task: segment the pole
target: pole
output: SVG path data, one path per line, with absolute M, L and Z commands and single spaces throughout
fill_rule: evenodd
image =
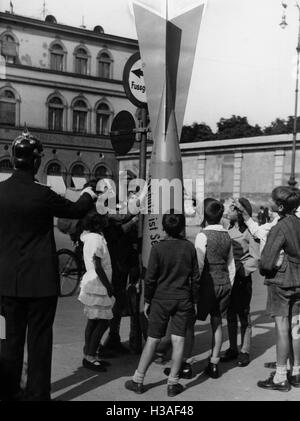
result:
M 141 120 L 142 128 L 140 145 L 139 164 L 139 178 L 143 180 L 146 180 L 146 174 L 147 152 L 147 133 L 146 129 L 147 123 L 147 109 L 143 107 L 141 110 Z M 144 215 L 140 214 L 139 223 L 139 228 L 138 232 L 140 241 L 142 240 L 143 230 L 143 216 Z
M 295 171 L 296 153 L 297 131 L 297 113 L 298 107 L 299 75 L 299 67 L 300 45 L 300 7 L 298 3 L 297 5 L 299 17 L 298 34 L 297 49 L 296 47 L 297 55 L 297 61 L 296 76 L 295 99 L 294 121 L 293 124 L 293 136 L 291 164 L 291 171 L 290 178 L 288 182 L 288 184 L 292 187 L 293 187 L 298 183 L 295 179 Z

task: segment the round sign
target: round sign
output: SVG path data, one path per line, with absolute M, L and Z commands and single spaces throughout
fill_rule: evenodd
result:
M 146 88 L 144 80 L 143 64 L 141 60 L 139 52 L 137 52 L 130 57 L 126 64 L 124 68 L 123 77 L 123 82 L 125 91 L 128 98 L 132 103 L 138 107 L 146 107 L 147 105 Z
M 125 155 L 132 147 L 134 143 L 135 139 L 135 135 L 134 131 L 135 127 L 135 121 L 132 115 L 127 111 L 120 111 L 115 117 L 112 123 L 111 130 L 111 139 L 112 145 L 116 155 Z

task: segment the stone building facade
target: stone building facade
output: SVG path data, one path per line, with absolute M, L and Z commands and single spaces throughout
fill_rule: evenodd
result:
M 106 34 L 100 25 L 91 30 L 59 24 L 53 16 L 47 16 L 45 21 L 34 19 L 6 12 L 0 14 L 0 47 L 1 51 L 0 80 L 0 180 L 7 178 L 11 170 L 10 165 L 11 141 L 22 132 L 24 125 L 44 143 L 45 157 L 38 174 L 39 181 L 52 186 L 54 190 L 63 193 L 66 186 L 81 187 L 88 178 L 96 176 L 117 178 L 118 165 L 110 140 L 110 129 L 114 116 L 124 110 L 130 113 L 136 122 L 136 109 L 126 97 L 123 86 L 123 70 L 128 58 L 138 50 L 138 44 L 136 40 Z
M 237 197 L 246 196 L 251 202 L 256 212 L 261 205 L 268 206 L 271 190 L 278 185 L 287 184 L 290 175 L 291 161 L 292 135 L 277 135 L 273 136 L 266 136 L 228 140 L 210 141 L 181 144 L 184 180 L 193 180 L 192 185 L 190 182 L 186 183 L 186 193 L 188 197 L 192 197 L 200 202 L 206 197 L 213 197 L 224 200 L 230 197 Z M 138 147 L 119 159 L 119 166 L 121 171 L 129 170 L 138 175 Z M 300 151 L 296 151 L 296 179 L 300 186 Z M 148 147 L 148 169 L 151 151 L 151 147 Z

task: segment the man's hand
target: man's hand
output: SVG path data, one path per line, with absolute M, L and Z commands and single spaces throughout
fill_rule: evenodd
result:
M 84 188 L 80 194 L 80 196 L 84 194 L 85 193 L 89 194 L 94 201 L 98 200 L 97 199 L 97 194 L 93 191 L 92 187 L 87 187 L 85 188 Z
M 145 303 L 144 306 L 144 314 L 147 319 L 149 319 L 149 314 L 148 314 L 150 309 L 150 305 L 149 303 Z
M 197 304 L 194 304 L 195 318 L 197 317 L 197 308 L 198 308 Z

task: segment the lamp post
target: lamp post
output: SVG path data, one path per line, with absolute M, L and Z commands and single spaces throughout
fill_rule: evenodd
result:
M 291 172 L 290 177 L 288 183 L 292 188 L 298 183 L 295 179 L 295 171 L 296 153 L 297 131 L 297 123 L 298 103 L 299 69 L 300 45 L 300 5 L 298 0 L 297 1 L 296 6 L 298 10 L 298 18 L 299 22 L 298 27 L 298 34 L 296 51 L 297 53 L 296 78 L 295 95 L 295 105 L 294 112 L 293 131 L 292 149 L 291 166 Z M 285 3 L 282 3 L 284 10 L 280 25 L 283 30 L 287 25 L 286 19 L 285 10 L 287 6 Z

